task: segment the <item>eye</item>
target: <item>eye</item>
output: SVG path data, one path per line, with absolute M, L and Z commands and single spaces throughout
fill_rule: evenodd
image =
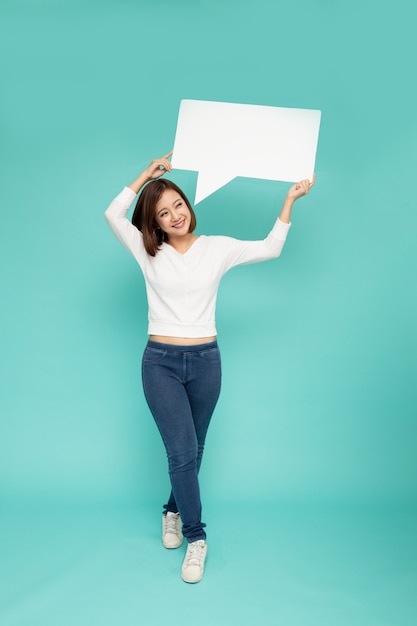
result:
M 167 215 L 167 211 L 164 211 L 160 213 L 159 216 L 161 218 L 166 216 Z

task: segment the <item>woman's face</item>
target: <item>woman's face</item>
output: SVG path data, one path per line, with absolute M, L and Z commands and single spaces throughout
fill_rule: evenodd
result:
M 167 189 L 163 193 L 156 205 L 155 212 L 155 219 L 159 227 L 167 234 L 169 238 L 181 236 L 188 234 L 190 229 L 191 219 L 191 214 L 183 198 L 175 190 Z

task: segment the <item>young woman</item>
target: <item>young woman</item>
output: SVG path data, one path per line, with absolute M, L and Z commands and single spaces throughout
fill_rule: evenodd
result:
M 219 349 L 216 341 L 215 308 L 218 286 L 223 275 L 234 266 L 278 257 L 282 251 L 290 225 L 290 217 L 294 201 L 308 193 L 314 183 L 304 180 L 289 189 L 280 215 L 266 239 L 261 241 L 243 241 L 223 236 L 198 236 L 194 233 L 196 220 L 192 207 L 182 191 L 173 182 L 160 178 L 171 170 L 170 153 L 153 161 L 131 185 L 123 189 L 106 210 L 106 219 L 117 237 L 136 259 L 145 277 L 149 310 L 148 341 L 142 360 L 142 377 L 145 396 L 166 448 L 172 490 L 162 515 L 162 543 L 167 548 L 178 548 L 185 537 L 188 543 L 181 573 L 184 582 L 195 583 L 202 579 L 207 548 L 205 526 L 201 518 L 201 506 L 198 476 L 208 427 L 220 392 L 221 366 Z M 140 190 L 131 224 L 125 216 Z

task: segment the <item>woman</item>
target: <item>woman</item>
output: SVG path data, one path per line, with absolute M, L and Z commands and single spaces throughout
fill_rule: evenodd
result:
M 281 213 L 268 237 L 262 241 L 244 241 L 222 236 L 196 236 L 196 218 L 189 202 L 181 190 L 172 182 L 160 177 L 171 170 L 170 153 L 154 161 L 112 201 L 105 214 L 110 226 L 118 238 L 137 260 L 145 277 L 149 309 L 149 340 L 143 355 L 142 376 L 145 396 L 166 448 L 172 490 L 162 517 L 162 541 L 166 548 L 178 548 L 185 537 L 189 544 L 180 574 L 185 582 L 194 583 L 202 580 L 207 549 L 205 526 L 201 519 L 201 504 L 198 478 L 208 426 L 220 392 L 221 376 L 220 355 L 216 340 L 215 315 L 216 296 L 221 277 L 234 266 L 279 257 L 290 226 L 290 216 L 295 200 L 308 193 L 314 182 L 304 180 L 289 189 Z M 140 189 L 140 194 L 130 223 L 125 216 Z

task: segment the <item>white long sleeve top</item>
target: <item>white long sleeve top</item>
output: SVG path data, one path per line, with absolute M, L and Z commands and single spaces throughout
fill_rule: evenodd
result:
M 178 253 L 170 244 L 164 242 L 155 256 L 149 256 L 144 247 L 142 233 L 125 217 L 137 195 L 126 186 L 107 208 L 105 216 L 113 232 L 134 257 L 142 270 L 145 279 L 149 311 L 148 316 L 148 334 L 189 338 L 216 336 L 215 311 L 218 288 L 223 275 L 234 266 L 267 260 L 279 256 L 283 248 L 290 225 L 282 222 L 278 218 L 266 239 L 257 241 L 244 241 L 225 236 L 199 236 L 185 254 Z

